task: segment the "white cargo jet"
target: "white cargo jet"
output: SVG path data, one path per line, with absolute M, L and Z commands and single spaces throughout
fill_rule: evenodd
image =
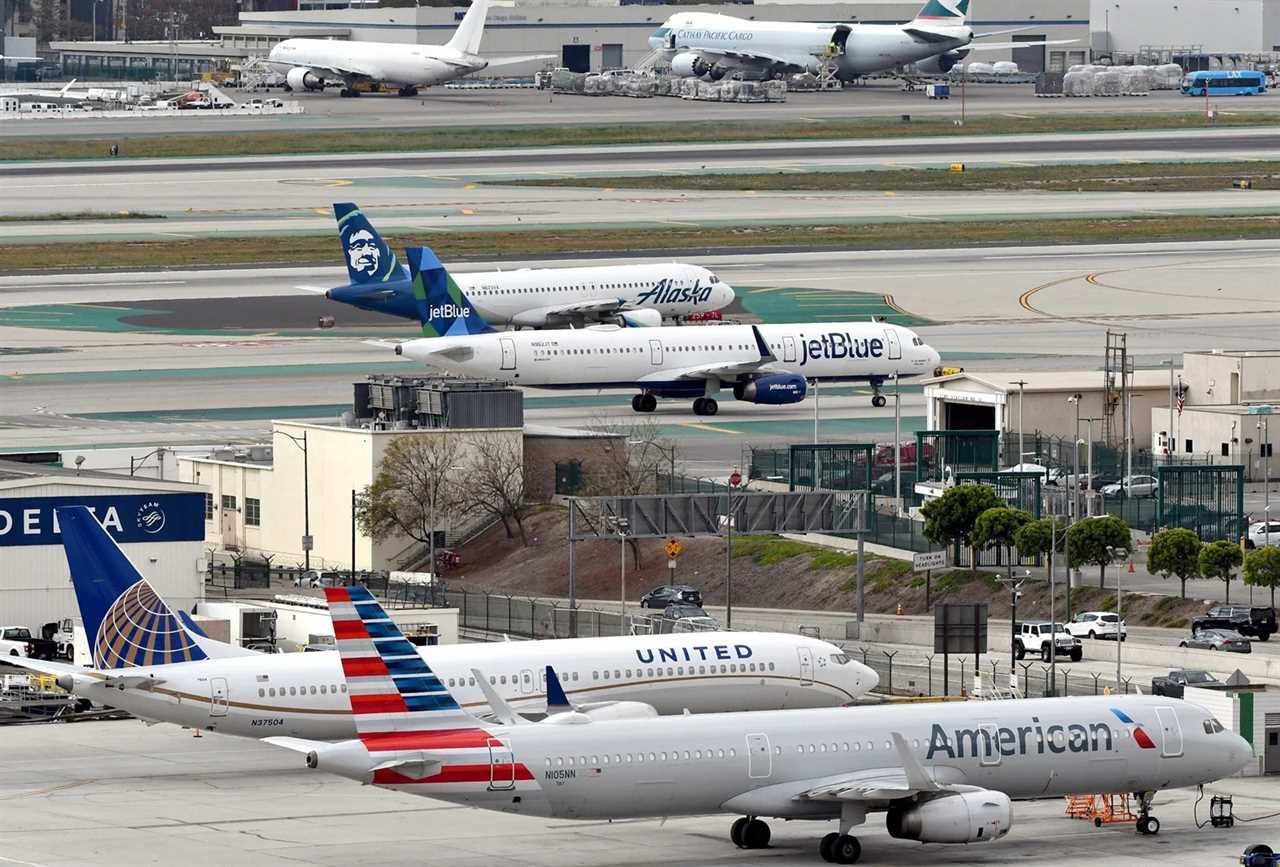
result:
M 451 372 L 482 377 L 508 379 L 521 386 L 566 389 L 601 388 L 639 388 L 631 404 L 636 412 L 653 412 L 659 398 L 694 398 L 693 411 L 699 415 L 715 415 L 719 407 L 713 396 L 723 387 L 732 389 L 736 400 L 773 405 L 798 403 L 804 399 L 808 380 L 866 382 L 874 389 L 873 405 L 883 407 L 882 383 L 896 374 L 903 378 L 932 375 L 941 356 L 907 328 L 879 322 L 724 326 L 627 329 L 607 324 L 574 330 L 498 333 L 486 324 L 429 248 L 411 248 L 406 252 L 425 337 L 397 344 L 394 352 Z
M 359 673 L 333 652 L 258 654 L 208 639 L 188 617 L 172 612 L 85 507 L 64 507 L 56 513 L 96 667 L 86 668 L 39 660 L 13 659 L 14 664 L 56 676 L 61 686 L 83 698 L 126 710 L 139 718 L 253 738 L 283 734 L 319 740 L 337 740 L 356 736 L 343 673 Z M 482 714 L 488 707 L 484 692 L 488 687 L 523 714 L 539 717 L 549 712 L 542 663 L 531 664 L 529 659 L 552 660 L 574 702 L 591 718 L 649 717 L 665 713 L 837 706 L 855 700 L 876 686 L 877 674 L 827 642 L 783 633 L 695 633 L 418 647 L 402 641 L 404 652 L 422 656 L 464 705 Z M 490 682 L 478 682 L 472 669 L 482 666 Z
M 717 80 L 726 76 L 745 78 L 768 78 L 801 72 L 817 73 L 828 63 L 834 63 L 837 77 L 845 81 L 875 72 L 890 71 L 912 64 L 923 73 L 945 73 L 972 51 L 985 51 L 1073 42 L 1066 40 L 1002 43 L 977 42 L 984 38 L 1028 28 L 1019 28 L 975 34 L 967 22 L 970 0 L 929 0 L 912 21 L 902 25 L 813 23 L 751 20 L 711 13 L 677 12 L 649 37 L 649 46 L 667 56 L 674 74 Z
M 496 58 L 481 57 L 478 53 L 491 0 L 473 0 L 452 38 L 444 46 L 302 38 L 286 39 L 272 48 L 266 60 L 268 66 L 285 74 L 288 88 L 294 91 L 321 90 L 330 79 L 343 81 L 342 96 L 358 96 L 357 82 L 379 85 L 398 85 L 400 96 L 416 95 L 419 87 L 444 83 L 485 69 L 546 59 L 554 55 L 532 55 Z
M 403 637 L 364 587 L 326 589 L 359 736 L 336 744 L 273 736 L 267 742 L 305 754 L 307 765 L 369 784 L 481 808 L 546 817 L 597 820 L 727 813 L 740 815 L 729 830 L 739 848 L 764 848 L 770 839 L 769 826 L 758 817 L 839 821 L 839 831 L 823 836 L 819 851 L 827 862 L 856 863 L 863 847 L 849 832 L 872 812 L 885 812 L 890 836 L 929 843 L 991 842 L 1009 833 L 1012 823 L 1011 801 L 1089 792 L 1139 793 L 1139 833 L 1157 834 L 1160 822 L 1148 812 L 1157 790 L 1209 782 L 1234 773 L 1252 759 L 1251 746 L 1198 705 L 1167 697 L 1129 696 L 1065 698 L 740 713 L 597 721 L 571 709 L 525 725 L 491 695 L 495 714 L 512 722 L 493 726 L 462 709 L 444 680 L 419 655 L 402 652 Z M 558 692 L 558 673 L 547 667 L 548 703 L 561 708 L 571 703 Z

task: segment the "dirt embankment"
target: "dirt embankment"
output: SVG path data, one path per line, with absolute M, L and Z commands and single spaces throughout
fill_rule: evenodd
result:
M 855 557 L 840 551 L 772 536 L 734 537 L 732 564 L 734 603 L 739 606 L 850 612 L 855 604 Z M 445 576 L 451 587 L 493 591 L 520 596 L 567 596 L 568 588 L 567 510 L 552 505 L 539 510 L 525 523 L 529 546 L 507 537 L 499 524 L 461 549 L 464 567 Z M 1010 598 L 993 573 L 956 570 L 934 572 L 928 589 L 924 575 L 911 575 L 909 563 L 869 555 L 865 568 L 867 612 L 893 614 L 900 603 L 905 614 L 927 614 L 926 589 L 931 604 L 988 602 L 994 616 L 1006 615 Z M 726 559 L 724 538 L 683 538 L 674 580 L 700 588 L 708 606 L 725 602 Z M 615 599 L 619 594 L 620 542 L 579 543 L 576 547 L 576 580 L 579 599 Z M 1129 624 L 1180 628 L 1206 609 L 1204 602 L 1157 595 L 1125 594 L 1125 619 Z M 661 539 L 629 543 L 626 564 L 627 599 L 635 602 L 645 591 L 668 581 L 669 573 Z M 1049 585 L 1033 579 L 1024 585 L 1019 605 L 1019 618 L 1048 618 Z M 1072 610 L 1114 610 L 1115 592 L 1087 586 L 1072 591 Z M 1059 617 L 1065 609 L 1066 590 L 1060 587 L 1057 596 Z

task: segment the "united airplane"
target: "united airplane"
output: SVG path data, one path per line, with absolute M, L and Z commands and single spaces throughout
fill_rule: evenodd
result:
M 984 38 L 1013 31 L 1005 30 L 975 34 L 967 22 L 970 0 L 929 0 L 913 20 L 905 24 L 837 24 L 754 20 L 704 12 L 678 12 L 670 17 L 648 38 L 651 47 L 667 56 L 674 74 L 717 80 L 724 77 L 772 77 L 791 73 L 820 71 L 828 62 L 834 63 L 837 77 L 844 80 L 914 64 L 923 73 L 945 73 L 971 52 L 1065 43 L 1073 40 L 996 43 L 980 42 Z
M 442 675 L 408 645 L 366 588 L 326 589 L 358 736 L 335 744 L 272 736 L 270 743 L 305 754 L 307 766 L 378 786 L 491 810 L 565 819 L 602 820 L 725 813 L 738 815 L 729 832 L 733 844 L 752 849 L 767 846 L 771 829 L 760 817 L 840 821 L 838 831 L 825 834 L 818 849 L 825 860 L 846 865 L 860 860 L 862 845 L 850 832 L 875 812 L 883 812 L 890 836 L 931 843 L 981 843 L 1003 838 L 1013 826 L 1012 801 L 1087 792 L 1138 793 L 1140 833 L 1157 834 L 1160 825 L 1149 809 L 1155 791 L 1210 782 L 1238 771 L 1251 759 L 1251 746 L 1198 705 L 1166 697 L 1128 696 L 1037 699 L 940 705 L 900 705 L 663 717 L 643 720 L 594 720 L 572 709 L 537 723 L 521 724 L 493 694 L 494 711 L 512 722 L 492 726 L 465 710 Z M 547 667 L 549 702 L 559 707 L 572 703 L 557 690 L 560 672 Z
M 128 711 L 141 719 L 257 738 L 277 733 L 329 741 L 356 735 L 337 652 L 266 654 L 250 652 L 207 638 L 190 618 L 169 608 L 84 506 L 57 509 L 65 550 L 93 655 L 93 668 L 21 658 L 13 663 L 57 676 L 61 685 L 82 697 Z M 661 635 L 415 647 L 464 705 L 479 713 L 488 707 L 483 690 L 491 688 L 520 713 L 539 717 L 548 712 L 544 671 L 529 659 L 552 660 L 573 700 L 591 717 L 652 716 L 656 714 L 842 705 L 858 698 L 876 686 L 877 674 L 827 642 L 782 633 L 710 632 Z M 471 669 L 480 665 L 489 681 L 479 682 Z
M 720 310 L 734 301 L 734 290 L 706 268 L 674 262 L 667 264 L 649 264 L 479 272 L 454 275 L 458 285 L 475 303 L 476 313 L 488 324 L 513 328 L 578 327 L 597 322 L 610 322 L 631 327 L 660 326 L 664 319 L 679 319 Z M 333 205 L 350 283 L 328 289 L 305 286 L 300 288 L 324 294 L 329 299 L 363 309 L 415 320 L 419 317 L 410 276 L 360 208 L 352 202 Z
M 714 396 L 721 388 L 730 388 L 736 399 L 756 404 L 793 404 L 804 400 L 809 380 L 869 383 L 874 390 L 873 405 L 885 405 L 881 387 L 887 378 L 932 375 L 941 357 L 907 328 L 879 322 L 624 329 L 609 324 L 573 330 L 497 333 L 480 316 L 470 300 L 427 247 L 407 250 L 424 338 L 397 344 L 395 353 L 456 373 L 513 380 L 518 385 L 545 388 L 638 388 L 631 405 L 636 412 L 653 412 L 659 398 L 693 398 L 694 414 L 715 415 L 719 408 Z

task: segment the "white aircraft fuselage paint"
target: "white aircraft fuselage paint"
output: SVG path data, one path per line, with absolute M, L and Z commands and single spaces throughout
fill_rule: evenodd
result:
M 483 57 L 463 53 L 446 46 L 300 38 L 286 39 L 273 47 L 267 59 L 267 65 L 283 73 L 293 69 L 315 69 L 322 78 L 324 69 L 360 69 L 360 77 L 379 82 L 407 86 L 428 86 L 449 81 L 484 69 L 489 64 Z

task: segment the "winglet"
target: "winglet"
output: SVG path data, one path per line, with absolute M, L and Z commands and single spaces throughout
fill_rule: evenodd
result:
M 547 697 L 547 715 L 572 711 L 572 706 L 552 666 L 548 665 L 546 669 Z
M 772 362 L 777 360 L 775 355 L 763 337 L 757 326 L 752 325 L 752 330 L 760 356 L 762 361 Z
M 515 711 L 507 701 L 500 696 L 490 683 L 486 676 L 478 668 L 472 668 L 471 672 L 485 697 L 496 718 L 505 725 L 519 725 L 529 723 Z
M 916 791 L 937 791 L 941 789 L 937 782 L 930 776 L 910 750 L 906 740 L 901 733 L 894 731 L 891 735 L 901 760 L 909 788 Z

